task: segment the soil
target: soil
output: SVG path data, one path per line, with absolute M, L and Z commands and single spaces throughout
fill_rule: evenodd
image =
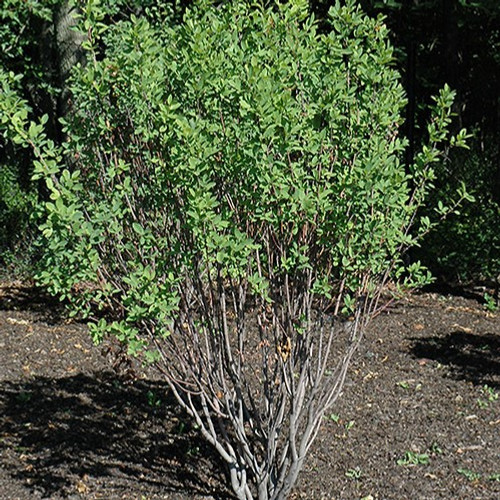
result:
M 343 396 L 327 415 L 291 500 L 399 500 L 410 499 L 499 500 L 500 494 L 500 314 L 488 311 L 481 303 L 482 294 L 443 295 L 424 293 L 405 299 L 375 319 L 352 366 Z M 177 408 L 162 381 L 149 372 L 139 379 L 116 375 L 100 348 L 92 345 L 84 325 L 65 320 L 59 305 L 32 288 L 13 283 L 0 284 L 0 500 L 48 499 L 219 500 L 232 498 L 225 485 L 221 462 L 190 425 L 187 417 Z

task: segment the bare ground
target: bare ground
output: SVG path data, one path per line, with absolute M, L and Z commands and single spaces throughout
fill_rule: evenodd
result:
M 488 312 L 474 294 L 442 296 L 428 293 L 411 297 L 376 318 L 353 364 L 343 396 L 326 418 L 291 500 L 402 500 L 406 499 L 495 500 L 500 498 L 500 314 Z M 170 397 L 164 384 L 152 375 L 133 381 L 117 377 L 110 369 L 109 362 L 89 340 L 85 326 L 63 320 L 58 304 L 40 295 L 37 290 L 3 282 L 0 286 L 0 500 L 57 499 L 202 500 L 230 498 L 220 461 L 203 442 Z

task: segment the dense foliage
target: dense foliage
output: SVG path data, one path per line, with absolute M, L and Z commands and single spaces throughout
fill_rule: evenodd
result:
M 40 54 L 43 50 L 40 41 L 44 26 L 52 17 L 53 0 L 37 1 L 6 0 L 0 4 L 0 264 L 9 267 L 30 254 L 35 228 L 33 222 L 30 218 L 36 207 L 38 195 L 36 186 L 31 181 L 33 154 L 12 130 L 15 125 L 12 121 L 32 119 L 48 111 L 46 103 L 50 101 L 55 89 L 51 84 L 51 77 L 44 69 Z
M 82 3 L 75 0 L 3 0 L 0 5 L 0 258 L 1 274 L 8 273 L 15 277 L 25 273 L 29 277 L 33 275 L 32 263 L 36 253 L 36 244 L 38 237 L 36 218 L 38 203 L 46 199 L 48 194 L 43 185 L 32 180 L 33 168 L 33 151 L 25 141 L 13 131 L 20 119 L 38 121 L 45 114 L 44 131 L 49 138 L 60 145 L 63 138 L 59 118 L 64 117 L 70 106 L 70 95 L 66 83 L 70 70 L 82 54 L 80 48 L 85 35 L 74 30 L 75 18 Z M 121 17 L 129 17 L 134 10 L 157 20 L 163 10 L 161 1 L 108 0 L 94 4 L 101 6 L 102 22 L 112 23 Z
M 475 201 L 462 207 L 459 213 L 442 221 L 436 230 L 430 232 L 425 238 L 421 247 L 414 254 L 428 265 L 434 276 L 446 281 L 468 283 L 472 279 L 482 278 L 493 282 L 500 273 L 500 198 L 496 182 L 498 170 L 499 144 L 495 136 L 487 136 L 483 141 L 479 140 L 479 130 L 469 151 L 455 151 L 450 154 L 450 161 L 441 167 L 438 175 L 439 185 L 432 198 L 447 199 L 456 188 L 459 181 L 463 181 L 474 195 Z
M 453 111 L 457 114 L 455 124 L 475 131 L 476 138 L 471 143 L 471 156 L 450 154 L 447 166 L 439 171 L 440 199 L 445 199 L 455 188 L 457 179 L 464 181 L 480 202 L 468 208 L 469 215 L 450 219 L 428 237 L 419 256 L 436 273 L 449 279 L 473 279 L 496 276 L 500 270 L 500 253 L 495 235 L 499 217 L 500 169 L 495 144 L 499 142 L 498 99 L 500 71 L 498 23 L 500 19 L 500 4 L 495 0 L 424 0 L 360 0 L 361 5 L 372 15 L 382 12 L 391 31 L 391 39 L 396 48 L 396 59 L 409 100 L 401 133 L 409 139 L 404 161 L 409 164 L 425 137 L 430 97 L 446 83 L 457 92 Z M 15 86 L 17 97 L 25 102 L 31 119 L 38 120 L 44 113 L 48 117 L 45 127 L 48 136 L 59 145 L 63 137 L 59 120 L 68 111 L 69 93 L 65 82 L 82 39 L 72 41 L 71 17 L 75 7 L 84 10 L 87 3 L 100 11 L 100 22 L 103 26 L 127 19 L 132 15 L 147 18 L 153 25 L 161 25 L 167 12 L 175 11 L 175 19 L 180 19 L 189 1 L 140 0 L 105 0 L 86 2 L 71 0 L 4 0 L 0 6 L 0 69 L 4 82 L 11 71 L 19 79 Z M 0 138 L 0 177 L 2 184 L 0 203 L 0 263 L 14 263 L 31 254 L 36 230 L 32 216 L 35 210 L 33 204 L 48 195 L 43 186 L 30 181 L 32 170 L 32 153 L 4 136 Z M 324 18 L 331 1 L 311 0 L 312 7 Z M 473 175 L 467 175 L 462 167 L 464 160 Z M 465 243 L 453 246 L 459 237 Z M 0 96 L 9 100 L 9 91 Z

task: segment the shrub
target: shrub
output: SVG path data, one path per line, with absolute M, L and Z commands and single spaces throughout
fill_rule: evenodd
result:
M 8 165 L 0 165 L 0 267 L 4 266 L 3 271 L 8 273 L 15 265 L 17 273 L 29 267 L 30 255 L 29 247 L 33 237 L 33 226 L 30 216 L 37 204 L 36 192 L 32 189 L 22 189 L 16 170 Z M 24 258 L 22 263 L 17 260 Z
M 20 98 L 20 76 L 5 72 L 0 65 L 0 144 L 3 154 L 0 155 L 0 263 L 3 267 L 2 274 L 10 272 L 13 267 L 17 275 L 28 268 L 32 252 L 30 248 L 36 229 L 36 224 L 30 219 L 37 206 L 37 192 L 23 168 L 19 168 L 19 163 L 23 162 L 25 166 L 30 164 L 31 152 L 28 145 L 15 129 L 20 129 L 22 134 L 29 121 L 28 116 L 31 110 L 26 100 Z
M 54 78 L 46 63 L 50 57 L 48 27 L 58 0 L 3 0 L 0 4 L 0 264 L 3 268 L 1 274 L 7 273 L 17 277 L 31 271 L 31 260 L 35 252 L 33 242 L 36 238 L 36 222 L 31 218 L 37 207 L 38 191 L 37 186 L 31 182 L 33 154 L 28 145 L 15 131 L 17 127 L 27 125 L 29 116 L 32 120 L 51 108 L 56 92 L 53 82 Z
M 432 164 L 440 158 L 437 143 L 447 140 L 452 93 L 445 88 L 437 99 L 429 145 L 424 147 L 409 175 L 398 160 L 406 144 L 397 135 L 405 100 L 382 19 L 369 19 L 352 3 L 330 9 L 327 32 L 320 31 L 301 0 L 269 8 L 241 1 L 215 6 L 203 1 L 188 9 L 181 23 L 166 18 L 161 29 L 135 17 L 101 31 L 99 12 L 89 9 L 83 22 L 88 33 L 89 64 L 74 71 L 73 108 L 65 128 L 69 139 L 64 155 L 72 168 L 62 168 L 59 154 L 41 133 L 36 175 L 44 178 L 51 193 L 43 226 L 46 252 L 39 280 L 53 292 L 71 300 L 76 309 L 88 317 L 95 342 L 111 334 L 127 345 L 130 353 L 158 366 L 179 401 L 226 463 L 232 487 L 238 499 L 284 499 L 290 493 L 325 414 L 340 394 L 351 358 L 391 276 L 401 275 L 400 252 L 414 241 L 408 232 L 416 211 L 423 202 L 433 178 Z M 406 285 L 427 279 L 416 264 L 406 271 Z M 94 319 L 95 307 L 108 311 L 105 319 Z
M 498 177 L 498 161 L 500 150 L 497 136 L 491 135 L 481 140 L 475 138 L 471 143 L 471 150 L 466 152 L 459 150 L 452 153 L 446 167 L 439 170 L 438 177 L 441 183 L 432 197 L 446 199 L 455 189 L 460 181 L 465 183 L 469 191 L 474 195 L 476 202 L 463 207 L 458 214 L 448 218 L 425 237 L 421 248 L 416 254 L 434 274 L 439 275 L 447 281 L 463 283 L 480 280 L 494 280 L 500 273 L 500 234 L 498 230 L 500 226 L 500 187 Z M 430 218 L 432 213 L 428 210 Z

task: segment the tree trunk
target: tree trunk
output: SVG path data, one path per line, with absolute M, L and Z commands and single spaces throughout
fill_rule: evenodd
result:
M 72 68 L 78 63 L 84 63 L 85 61 L 82 45 L 85 39 L 85 35 L 74 29 L 77 23 L 75 15 L 76 11 L 75 7 L 69 5 L 68 0 L 62 2 L 55 15 L 55 35 L 58 64 L 58 75 L 61 92 L 58 99 L 58 116 L 63 117 L 70 111 L 70 94 L 67 82 Z

